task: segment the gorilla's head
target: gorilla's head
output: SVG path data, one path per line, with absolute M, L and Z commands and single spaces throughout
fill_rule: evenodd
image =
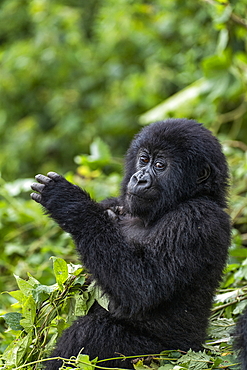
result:
M 228 183 L 228 167 L 219 142 L 209 131 L 196 121 L 184 119 L 167 119 L 169 120 L 156 122 L 144 128 L 133 140 L 127 153 L 126 160 L 126 170 L 122 185 L 122 190 L 128 211 L 134 216 L 153 221 L 160 218 L 166 212 L 178 206 L 181 202 L 198 197 L 206 197 L 218 203 L 220 207 L 226 207 L 226 191 Z

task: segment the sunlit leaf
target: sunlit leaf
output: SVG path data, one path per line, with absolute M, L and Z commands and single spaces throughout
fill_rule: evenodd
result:
M 52 257 L 53 263 L 53 268 L 56 279 L 57 282 L 60 288 L 62 288 L 63 283 L 67 280 L 69 275 L 68 270 L 68 266 L 66 262 L 62 258 Z

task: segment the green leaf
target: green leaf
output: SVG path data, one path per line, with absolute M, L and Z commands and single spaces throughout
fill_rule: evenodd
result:
M 94 296 L 96 300 L 104 309 L 108 311 L 109 304 L 109 300 L 108 296 L 104 293 L 103 292 L 100 287 L 96 285 L 95 288 Z
M 239 370 L 239 359 L 238 359 L 236 354 L 233 354 L 229 353 L 221 356 L 223 361 L 222 361 L 221 365 L 223 369 L 232 369 Z M 233 365 L 235 366 L 232 366 Z
M 218 368 L 219 366 L 222 362 L 223 361 L 221 357 L 216 357 L 214 360 L 211 356 L 211 360 L 215 361 L 213 363 L 212 369 L 213 368 Z
M 161 366 L 157 369 L 160 370 L 170 370 L 174 369 L 174 365 L 172 364 L 166 364 Z
M 55 289 L 55 287 L 53 286 L 40 285 L 38 286 L 32 290 L 32 294 L 35 301 L 37 303 L 43 302 L 48 299 L 51 294 Z
M 20 321 L 23 317 L 21 313 L 16 312 L 12 312 L 10 313 L 6 313 L 6 314 L 2 316 L 5 320 L 7 324 L 12 330 L 17 330 L 15 331 L 21 330 L 24 328 L 20 325 Z
M 32 293 L 32 292 L 34 285 L 32 282 L 24 280 L 18 276 L 16 275 L 14 275 L 16 279 L 18 286 L 22 293 L 26 296 L 30 296 Z
M 240 289 L 236 289 L 236 290 L 228 292 L 221 294 L 216 295 L 214 299 L 216 303 L 220 303 L 219 302 L 223 303 L 228 302 L 232 300 L 234 300 L 240 296 L 244 292 Z
M 36 307 L 34 299 L 32 297 L 28 297 L 24 303 L 22 309 L 22 313 L 24 317 L 20 322 L 20 324 L 26 329 L 24 330 L 30 331 L 33 327 L 36 315 Z
M 94 140 L 90 146 L 90 155 L 84 155 L 76 156 L 75 158 L 75 162 L 80 165 L 87 166 L 92 169 L 98 170 L 106 165 L 111 163 L 112 162 L 110 150 L 108 146 L 102 139 L 98 137 Z
M 191 350 L 190 349 L 187 353 L 177 360 L 177 363 L 182 365 L 191 370 L 200 370 L 205 369 L 208 367 L 207 364 L 210 360 L 210 356 L 205 353 L 207 352 L 203 351 L 195 352 Z
M 96 283 L 96 281 L 93 281 L 89 286 L 87 290 L 92 296 L 102 307 L 108 311 L 109 303 L 109 299 L 108 297 L 101 289 Z
M 95 301 L 95 298 L 87 292 L 83 292 L 83 294 L 77 295 L 75 297 L 76 302 L 75 305 L 75 315 L 78 316 L 83 316 L 87 314 L 89 310 L 92 306 Z
M 7 293 L 12 296 L 14 298 L 21 303 L 25 297 L 25 296 L 21 290 L 15 290 L 17 291 L 12 291 Z
M 40 285 L 40 282 L 36 279 L 28 272 L 27 274 L 29 278 L 28 282 L 34 286 L 39 285 Z
M 77 276 L 83 271 L 83 269 L 82 265 L 77 264 L 77 265 L 70 263 L 68 266 L 68 268 L 69 274 Z
M 139 370 L 146 370 L 150 368 L 148 366 L 144 364 L 142 359 L 140 359 L 135 363 L 133 364 L 134 368 L 134 369 Z
M 62 289 L 63 285 L 63 283 L 67 280 L 69 275 L 68 270 L 68 266 L 66 262 L 62 258 L 52 257 L 51 257 L 53 261 L 53 270 L 55 275 L 56 281 L 60 289 Z
M 7 366 L 17 366 L 22 363 L 24 362 L 22 361 L 25 357 L 26 352 L 27 352 L 32 341 L 32 333 L 30 332 L 23 338 L 19 337 L 18 340 L 12 342 L 7 348 L 4 353 L 2 358 L 5 360 Z
M 212 320 L 210 323 L 208 330 L 209 335 L 213 338 L 219 339 L 228 338 L 230 335 L 235 324 L 234 323 L 233 319 L 219 318 L 218 319 Z
M 95 367 L 92 365 L 88 355 L 83 354 L 79 354 L 76 359 L 76 364 L 78 368 L 79 366 L 79 369 L 88 370 L 93 370 Z
M 93 161 L 95 160 L 108 161 L 109 161 L 111 157 L 109 148 L 107 144 L 100 138 L 96 138 L 90 146 L 90 150 L 91 154 L 89 158 Z
M 247 304 L 247 301 L 245 300 L 240 302 L 235 306 L 237 307 L 233 310 L 233 314 L 236 315 L 242 314 Z
M 225 50 L 227 46 L 227 44 L 229 40 L 229 33 L 227 29 L 223 28 L 220 32 L 219 34 L 219 38 L 217 48 L 217 52 L 219 53 Z

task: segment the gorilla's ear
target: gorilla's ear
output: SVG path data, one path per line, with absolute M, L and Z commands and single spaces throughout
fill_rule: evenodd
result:
M 196 182 L 198 183 L 196 184 L 199 184 L 207 180 L 209 177 L 211 173 L 211 169 L 209 165 L 207 164 L 199 174 Z

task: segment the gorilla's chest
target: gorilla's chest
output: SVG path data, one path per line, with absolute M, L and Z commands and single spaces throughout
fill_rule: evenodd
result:
M 124 239 L 129 243 L 136 245 L 142 244 L 143 245 L 150 243 L 150 227 L 145 226 L 142 220 L 138 218 L 133 218 L 129 216 L 126 216 L 125 218 L 120 221 L 120 226 Z

